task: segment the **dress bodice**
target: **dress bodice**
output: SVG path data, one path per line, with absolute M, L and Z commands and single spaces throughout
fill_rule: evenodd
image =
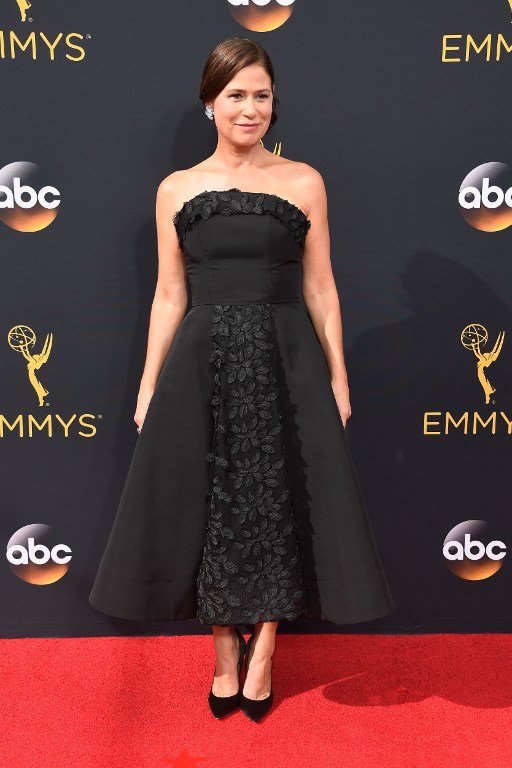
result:
M 192 306 L 200 304 L 229 304 L 276 303 L 302 300 L 302 276 L 301 263 L 305 240 L 311 222 L 300 208 L 285 199 L 270 193 L 248 192 L 234 188 L 224 191 L 205 191 L 186 201 L 174 217 L 174 223 L 184 255 L 191 292 Z

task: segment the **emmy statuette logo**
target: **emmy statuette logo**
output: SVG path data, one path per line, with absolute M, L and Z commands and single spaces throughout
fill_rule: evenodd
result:
M 435 411 L 423 412 L 423 435 L 469 434 L 476 435 L 484 432 L 493 435 L 506 429 L 507 434 L 512 436 L 512 416 L 503 410 L 487 411 L 482 415 L 477 411 L 456 412 L 452 410 L 442 411 Z M 499 357 L 503 346 L 505 335 L 504 330 L 498 333 L 492 349 L 483 351 L 489 340 L 488 330 L 482 324 L 472 323 L 465 326 L 460 334 L 460 341 L 463 347 L 472 352 L 476 358 L 476 368 L 477 378 L 483 391 L 486 405 L 496 402 L 490 398 L 496 391 L 496 387 L 492 384 L 487 375 L 487 370 Z
M 37 378 L 36 373 L 47 361 L 50 355 L 53 341 L 53 333 L 48 333 L 40 353 L 32 353 L 30 349 L 34 347 L 36 340 L 36 336 L 34 332 L 30 327 L 23 325 L 17 325 L 10 329 L 8 336 L 8 342 L 10 347 L 15 351 L 21 353 L 27 362 L 27 371 L 29 380 L 37 395 L 39 407 L 45 405 L 44 398 L 50 393 Z
M 505 334 L 504 330 L 498 334 L 496 341 L 491 351 L 485 352 L 481 352 L 481 347 L 485 346 L 488 340 L 488 333 L 485 327 L 479 324 L 470 324 L 465 327 L 461 334 L 461 343 L 467 349 L 472 351 L 477 359 L 477 376 L 485 394 L 485 403 L 489 405 L 490 397 L 496 390 L 486 376 L 486 370 L 498 357 L 502 348 Z
M 62 436 L 68 438 L 76 435 L 86 438 L 94 437 L 97 433 L 97 428 L 94 422 L 103 418 L 102 414 L 84 413 L 73 413 L 64 417 L 58 413 L 49 413 L 45 408 L 45 413 L 37 415 L 30 413 L 18 413 L 14 415 L 0 412 L 0 440 L 9 436 L 15 436 L 32 438 L 39 433 L 50 438 Z M 39 407 L 50 405 L 47 399 L 49 391 L 38 378 L 38 373 L 49 360 L 53 344 L 53 333 L 47 333 L 43 345 L 37 344 L 38 349 L 36 353 L 36 335 L 33 329 L 26 325 L 15 325 L 7 332 L 7 342 L 11 350 L 15 352 L 24 359 L 29 383 L 35 393 Z M 26 390 L 30 392 L 30 386 Z
M 31 3 L 28 2 L 28 0 L 16 0 L 20 13 L 22 23 L 26 21 L 26 11 L 31 7 Z

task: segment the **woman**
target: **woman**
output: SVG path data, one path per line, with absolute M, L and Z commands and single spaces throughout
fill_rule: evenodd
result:
M 211 52 L 204 69 L 200 93 L 207 117 L 215 122 L 219 138 L 214 153 L 194 167 L 172 173 L 158 187 L 156 206 L 159 258 L 158 279 L 150 319 L 147 355 L 134 418 L 140 433 L 111 535 L 89 600 L 94 607 L 111 615 L 140 619 L 196 619 L 212 626 L 217 661 L 208 701 L 216 718 L 240 706 L 252 720 L 259 720 L 272 704 L 271 664 L 278 621 L 301 616 L 340 623 L 366 621 L 389 613 L 394 607 L 345 438 L 345 426 L 351 412 L 343 352 L 340 306 L 330 263 L 326 192 L 320 173 L 305 163 L 292 161 L 267 151 L 260 141 L 277 120 L 273 67 L 262 46 L 244 37 L 223 41 Z M 255 625 L 248 646 L 237 625 Z M 239 677 L 244 653 L 247 667 L 242 691 Z M 189 289 L 193 305 L 187 313 Z

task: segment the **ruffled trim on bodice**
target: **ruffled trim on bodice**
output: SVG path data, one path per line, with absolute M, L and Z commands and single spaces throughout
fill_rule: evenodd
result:
M 198 219 L 205 220 L 215 213 L 226 215 L 243 213 L 266 214 L 272 215 L 279 219 L 290 231 L 296 241 L 303 247 L 306 235 L 311 225 L 304 212 L 294 204 L 285 199 L 271 193 L 243 192 L 237 188 L 224 191 L 204 191 L 183 204 L 182 208 L 174 214 L 173 222 L 177 232 L 180 245 L 182 248 L 186 233 Z

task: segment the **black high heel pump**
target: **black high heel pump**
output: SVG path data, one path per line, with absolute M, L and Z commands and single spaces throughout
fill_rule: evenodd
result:
M 213 693 L 213 679 L 210 692 L 208 698 L 208 702 L 213 715 L 217 719 L 230 713 L 239 707 L 240 703 L 240 676 L 241 668 L 247 644 L 241 632 L 235 627 L 239 640 L 239 659 L 237 667 L 237 672 L 239 684 L 239 689 L 237 693 L 233 695 L 225 697 L 218 696 Z M 213 678 L 215 678 L 215 669 Z
M 255 722 L 259 720 L 268 712 L 271 707 L 273 702 L 272 683 L 272 672 L 270 672 L 270 691 L 268 696 L 262 699 L 252 699 L 245 697 L 240 690 L 240 706 L 245 715 Z M 246 676 L 249 668 L 249 659 L 250 651 L 254 641 L 254 632 L 247 643 L 246 652 Z

